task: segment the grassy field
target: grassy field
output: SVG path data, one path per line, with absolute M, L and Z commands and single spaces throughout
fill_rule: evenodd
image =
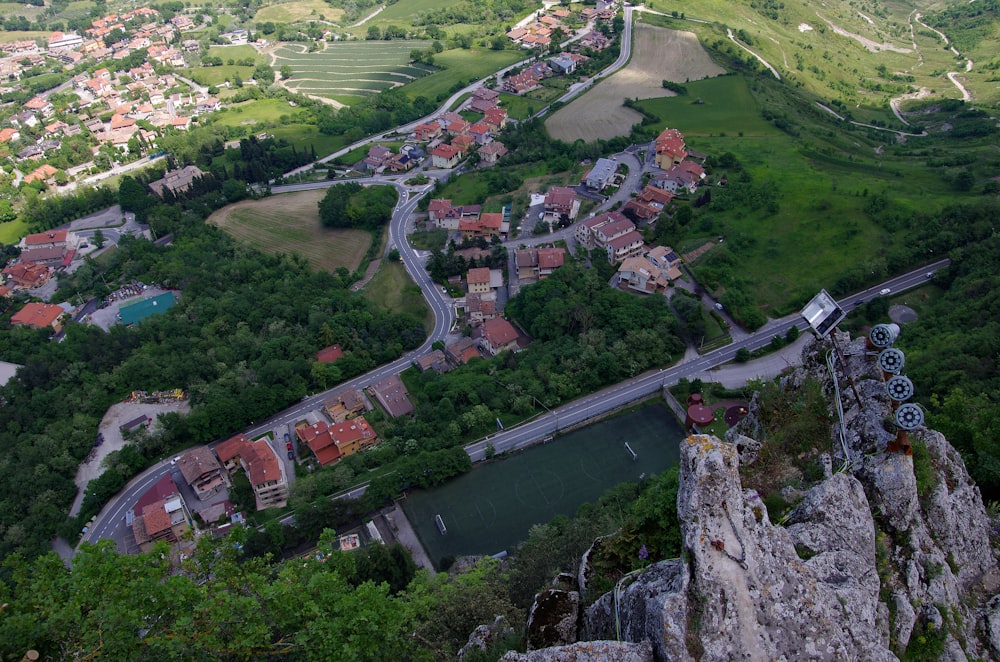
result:
M 671 95 L 662 86 L 662 80 L 668 80 L 683 83 L 719 75 L 725 71 L 710 58 L 693 33 L 661 28 L 640 23 L 635 26 L 635 46 L 628 65 L 550 116 L 545 123 L 546 128 L 553 137 L 570 143 L 580 138 L 588 142 L 598 139 L 606 139 L 629 134 L 631 126 L 641 121 L 641 114 L 622 105 L 625 99 L 645 99 Z
M 332 136 L 321 133 L 313 124 L 298 124 L 294 123 L 267 129 L 275 138 L 284 139 L 297 146 L 314 146 L 318 156 L 324 156 L 339 150 L 346 145 L 346 139 L 342 136 Z
M 358 267 L 371 241 L 369 233 L 356 230 L 334 230 L 320 227 L 317 203 L 325 194 L 324 190 L 279 195 L 253 201 L 244 201 L 223 208 L 212 214 L 208 220 L 235 238 L 267 253 L 299 254 L 308 261 L 313 269 L 331 271 L 343 266 L 352 271 Z
M 380 306 L 394 313 L 408 313 L 419 319 L 423 320 L 426 329 L 430 330 L 433 322 L 430 310 L 423 297 L 420 288 L 412 280 L 406 272 L 404 266 L 397 262 L 383 260 L 377 273 L 367 285 L 361 291 L 363 296 Z
M 757 102 L 751 93 L 745 77 L 733 75 L 703 80 L 685 84 L 689 94 L 684 95 L 642 100 L 638 104 L 643 111 L 660 118 L 654 125 L 658 131 L 668 127 L 680 129 L 686 136 L 723 135 L 768 136 L 781 134 L 779 130 L 762 118 Z
M 523 59 L 525 54 L 514 51 L 497 51 L 482 49 L 450 49 L 434 56 L 435 65 L 444 68 L 407 85 L 402 90 L 411 98 L 422 96 L 432 100 L 446 98 L 453 87 L 459 82 L 464 83 L 481 78 L 504 67 Z
M 194 67 L 186 70 L 186 74 L 197 83 L 208 86 L 219 85 L 232 78 L 237 75 L 244 81 L 251 78 L 253 67 L 233 65 L 221 65 L 223 66 L 205 67 Z
M 0 3 L 0 17 L 7 18 L 22 16 L 30 21 L 34 21 L 45 9 L 46 7 L 29 5 L 18 3 L 5 3 Z
M 254 16 L 253 20 L 258 24 L 263 22 L 288 23 L 311 19 L 338 22 L 344 12 L 340 8 L 335 8 L 321 0 L 294 0 L 296 1 L 262 7 Z
M 253 46 L 247 45 L 234 45 L 230 46 L 213 46 L 209 47 L 208 52 L 209 56 L 222 58 L 225 63 L 230 59 L 237 61 L 249 58 L 258 63 L 266 61 L 266 58 L 259 53 Z
M 46 38 L 52 33 L 43 31 L 13 31 L 9 32 L 0 32 L 0 43 L 10 43 L 28 39 L 33 40 L 39 38 Z
M 248 101 L 235 104 L 213 115 L 213 123 L 230 126 L 276 123 L 285 118 L 286 123 L 294 123 L 297 118 L 299 122 L 307 120 L 311 115 L 308 110 L 289 106 L 287 102 L 280 99 L 265 99 L 261 100 Z
M 426 48 L 426 41 L 393 41 L 328 43 L 323 51 L 308 54 L 301 44 L 283 44 L 272 53 L 273 67 L 290 66 L 294 74 L 285 84 L 287 88 L 297 92 L 340 100 L 342 96 L 364 97 L 388 88 L 403 85 L 429 73 L 430 66 L 409 64 L 409 53 L 416 48 Z
M 15 220 L 0 224 L 0 244 L 8 245 L 17 243 L 20 239 L 28 233 L 28 224 L 20 220 Z

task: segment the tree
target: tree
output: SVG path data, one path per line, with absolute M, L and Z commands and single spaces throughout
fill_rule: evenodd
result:
M 101 229 L 97 229 L 92 236 L 92 240 L 95 246 L 99 249 L 103 248 L 104 244 L 106 243 L 106 239 Z
M 286 80 L 292 77 L 293 71 L 291 67 L 287 65 L 282 65 L 279 69 L 280 75 L 282 80 Z
M 381 29 L 377 26 L 373 25 L 368 28 L 366 36 L 366 40 L 378 40 L 382 39 L 382 34 Z
M 133 212 L 140 223 L 145 223 L 149 209 L 155 204 L 148 189 L 130 175 L 123 175 L 120 180 L 118 192 L 118 202 L 124 210 Z

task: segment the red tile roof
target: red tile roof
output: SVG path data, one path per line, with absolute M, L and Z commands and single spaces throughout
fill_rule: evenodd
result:
M 39 329 L 53 325 L 65 312 L 61 307 L 57 305 L 32 302 L 27 304 L 11 318 L 11 323 L 15 325 L 23 325 Z
M 467 281 L 470 285 L 475 284 L 489 284 L 490 280 L 490 269 L 487 267 L 482 267 L 478 268 L 473 268 L 468 270 Z
M 485 322 L 483 326 L 483 337 L 495 348 L 501 348 L 516 340 L 518 336 L 516 329 L 506 320 L 502 318 L 495 318 Z

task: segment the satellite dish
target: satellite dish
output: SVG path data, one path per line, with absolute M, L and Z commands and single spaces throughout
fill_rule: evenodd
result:
M 924 412 L 915 404 L 911 403 L 907 403 L 900 406 L 897 410 L 895 416 L 895 422 L 896 426 L 904 430 L 913 430 L 921 426 L 924 421 Z
M 891 399 L 898 402 L 902 402 L 911 398 L 914 394 L 914 385 L 907 376 L 897 375 L 889 379 L 886 385 L 886 389 L 887 393 Z
M 897 374 L 901 372 L 905 363 L 905 354 L 899 349 L 890 347 L 882 351 L 879 355 L 877 361 L 880 368 L 885 372 L 891 374 Z
M 895 324 L 878 324 L 872 328 L 869 334 L 869 339 L 874 346 L 882 348 L 888 347 L 894 343 L 899 334 L 899 326 Z

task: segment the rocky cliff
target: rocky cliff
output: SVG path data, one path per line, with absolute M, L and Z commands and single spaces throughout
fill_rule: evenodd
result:
M 829 438 L 816 441 L 830 451 L 821 458 L 824 471 L 780 525 L 754 490 L 743 489 L 740 464 L 752 463 L 767 438 L 756 399 L 747 418 L 724 439 L 695 434 L 682 442 L 678 505 L 685 551 L 680 559 L 659 562 L 622 581 L 617 591 L 605 595 L 580 614 L 578 631 L 552 643 L 612 639 L 635 643 L 650 642 L 654 660 L 784 660 L 812 659 L 895 660 L 905 654 L 916 659 L 1000 659 L 1000 603 L 997 562 L 989 541 L 989 521 L 979 493 L 958 454 L 939 433 L 922 428 L 910 434 L 919 452 L 920 485 L 915 476 L 913 455 L 885 452 L 895 433 L 882 376 L 864 342 L 840 335 L 842 358 L 829 369 L 830 341 L 811 343 L 804 351 L 805 366 L 783 380 L 782 387 L 796 389 L 810 379 L 820 381 L 836 422 Z M 560 659 L 562 649 L 550 649 L 554 659 Z M 581 657 L 577 647 L 572 659 L 600 659 Z

